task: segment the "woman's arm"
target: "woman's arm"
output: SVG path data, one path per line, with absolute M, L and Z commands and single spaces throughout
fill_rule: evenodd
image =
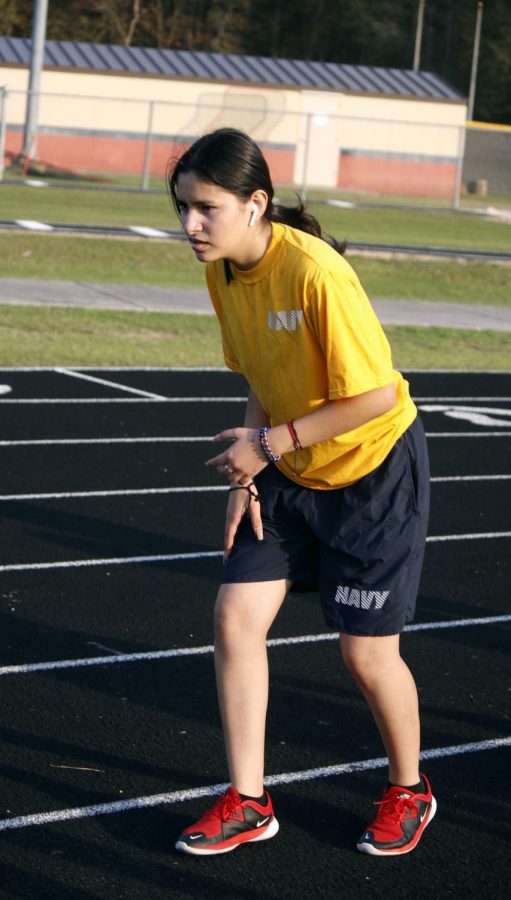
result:
M 250 389 L 247 400 L 245 413 L 244 426 L 250 428 L 258 428 L 269 424 L 269 417 L 262 407 L 258 398 L 252 389 Z
M 300 418 L 294 420 L 294 427 L 302 447 L 307 447 L 349 432 L 393 409 L 396 403 L 396 392 L 394 384 L 390 384 L 350 398 L 330 400 L 319 409 Z M 270 429 L 267 434 L 269 444 L 274 454 L 279 455 L 291 451 L 293 446 L 287 424 L 283 423 Z
M 301 446 L 305 448 L 351 431 L 391 410 L 396 404 L 396 392 L 393 383 L 350 398 L 331 400 L 319 409 L 293 421 Z M 232 471 L 230 477 L 235 482 L 244 483 L 263 469 L 267 461 L 257 439 L 257 429 L 267 422 L 267 418 L 263 421 L 264 412 L 255 394 L 251 393 L 247 406 L 246 425 L 242 428 L 227 429 L 214 437 L 217 442 L 229 440 L 233 442 L 227 450 L 205 463 L 220 468 L 227 465 Z M 266 436 L 274 456 L 293 451 L 293 444 L 286 422 L 270 428 Z
M 322 408 L 293 421 L 302 448 L 318 443 L 352 430 L 392 409 L 396 401 L 395 388 L 393 384 L 350 398 L 328 401 Z M 226 451 L 207 461 L 206 465 L 217 467 L 220 474 L 226 474 L 222 470 L 226 466 L 230 469 L 229 478 L 231 486 L 247 484 L 269 464 L 257 440 L 258 428 L 268 423 L 268 417 L 254 392 L 250 391 L 247 403 L 244 427 L 225 430 L 214 437 L 215 441 L 232 441 L 231 445 Z M 254 532 L 260 541 L 264 538 L 259 503 L 251 498 L 248 491 L 239 489 L 231 491 L 227 509 L 224 543 L 224 553 L 227 557 L 231 551 L 237 529 L 244 514 L 248 511 Z M 294 446 L 286 423 L 270 428 L 266 435 L 272 451 L 276 456 L 291 451 Z

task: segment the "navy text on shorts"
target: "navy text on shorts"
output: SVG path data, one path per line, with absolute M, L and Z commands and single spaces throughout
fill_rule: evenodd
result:
M 257 541 L 247 515 L 240 523 L 232 552 L 224 568 L 223 583 L 243 583 L 290 579 L 295 590 L 319 590 L 324 617 L 329 627 L 351 635 L 380 636 L 400 633 L 404 625 L 413 619 L 423 560 L 429 512 L 429 466 L 425 436 L 421 421 L 417 418 L 397 442 L 388 456 L 378 468 L 349 487 L 331 490 L 312 490 L 290 481 L 272 464 L 254 478 L 261 501 L 264 541 Z

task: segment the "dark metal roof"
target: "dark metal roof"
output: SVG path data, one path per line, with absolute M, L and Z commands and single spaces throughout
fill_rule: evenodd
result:
M 63 41 L 47 41 L 45 45 L 44 66 L 108 72 L 119 72 L 179 78 L 225 81 L 326 90 L 460 101 L 465 97 L 434 73 L 387 68 L 240 55 L 93 44 Z M 0 63 L 30 65 L 31 39 L 0 37 Z

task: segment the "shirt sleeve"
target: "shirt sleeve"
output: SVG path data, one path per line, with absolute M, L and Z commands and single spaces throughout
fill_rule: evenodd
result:
M 214 270 L 212 265 L 206 265 L 206 279 L 209 295 L 220 325 L 223 353 L 225 363 L 228 368 L 236 372 L 242 372 L 241 367 L 238 361 L 233 347 L 228 336 L 221 299 L 217 288 Z
M 354 272 L 346 264 L 346 271 L 320 272 L 308 299 L 308 315 L 326 362 L 328 390 L 329 399 L 339 399 L 354 396 L 393 383 L 394 377 L 390 347 L 373 309 Z

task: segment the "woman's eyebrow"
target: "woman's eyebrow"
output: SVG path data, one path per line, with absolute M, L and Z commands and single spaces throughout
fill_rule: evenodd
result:
M 203 198 L 199 197 L 192 199 L 187 199 L 181 198 L 176 192 L 176 201 L 179 203 L 189 205 L 206 205 L 211 206 L 216 205 L 217 201 L 210 198 Z

